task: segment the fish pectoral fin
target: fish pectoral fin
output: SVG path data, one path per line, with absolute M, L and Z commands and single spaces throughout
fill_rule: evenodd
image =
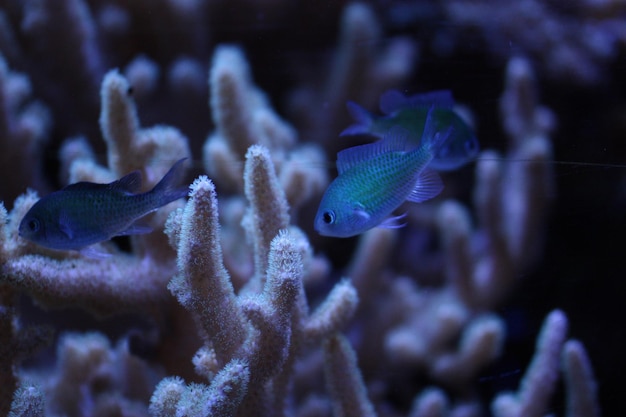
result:
M 406 212 L 396 216 L 392 216 L 386 219 L 382 222 L 376 227 L 383 228 L 394 229 L 401 228 L 405 226 L 406 226 L 406 222 L 402 221 L 406 216 L 407 214 Z
M 407 198 L 407 201 L 418 203 L 431 199 L 438 195 L 444 189 L 443 183 L 439 175 L 434 170 L 426 169 L 421 172 L 413 189 Z
M 128 228 L 117 234 L 115 235 L 118 236 L 135 235 L 151 233 L 154 229 L 149 226 L 144 224 L 138 223 L 132 223 Z
M 79 250 L 79 253 L 87 258 L 97 260 L 102 260 L 110 258 L 112 254 L 105 252 L 99 250 L 93 246 L 88 246 Z
M 74 237 L 74 233 L 70 225 L 70 222 L 68 217 L 64 211 L 62 211 L 59 216 L 59 218 L 58 223 L 60 232 L 68 238 L 66 239 L 72 240 Z
M 371 216 L 370 215 L 360 203 L 357 203 L 353 208 L 353 213 L 363 221 L 365 222 L 369 220 Z

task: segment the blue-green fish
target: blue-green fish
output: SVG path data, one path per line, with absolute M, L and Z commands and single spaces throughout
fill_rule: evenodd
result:
M 79 250 L 95 243 L 108 240 L 115 236 L 147 233 L 151 231 L 149 227 L 135 223 L 138 219 L 166 204 L 186 196 L 188 189 L 177 187 L 182 173 L 182 164 L 185 158 L 175 163 L 172 167 L 153 189 L 145 193 L 137 193 L 141 187 L 141 172 L 135 171 L 110 184 L 101 184 L 86 182 L 80 182 L 69 185 L 40 199 L 26 214 L 19 225 L 20 236 L 44 247 L 61 250 Z
M 347 103 L 348 109 L 357 123 L 350 126 L 341 133 L 341 135 L 367 134 L 382 137 L 394 126 L 399 126 L 407 129 L 412 137 L 418 140 L 423 137 L 425 122 L 429 109 L 433 107 L 433 121 L 437 130 L 441 130 L 449 127 L 453 129 L 447 140 L 436 152 L 430 165 L 431 168 L 441 171 L 447 171 L 457 169 L 469 162 L 476 157 L 479 151 L 479 144 L 472 130 L 459 116 L 453 109 L 455 103 L 450 91 L 446 90 L 434 91 L 407 97 L 396 90 L 390 90 L 381 95 L 379 106 L 385 116 L 376 116 L 351 101 Z
M 422 137 L 419 141 L 411 137 L 412 133 L 401 127 L 396 126 L 390 129 L 380 141 L 346 149 L 338 153 L 337 158 L 338 177 L 329 185 L 322 199 L 315 218 L 314 227 L 322 235 L 337 237 L 350 237 L 364 232 L 373 227 L 397 228 L 402 226 L 401 221 L 404 215 L 392 217 L 392 212 L 405 201 L 422 202 L 436 196 L 444 188 L 437 173 L 427 168 L 437 150 L 448 138 L 453 129 L 447 128 L 442 132 L 438 130 L 434 118 L 434 112 L 432 108 L 427 115 Z

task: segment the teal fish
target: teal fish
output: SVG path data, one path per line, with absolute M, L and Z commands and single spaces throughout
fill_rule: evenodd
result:
M 434 91 L 407 97 L 396 90 L 390 90 L 381 95 L 379 106 L 385 116 L 376 116 L 351 101 L 347 103 L 349 111 L 357 123 L 350 126 L 342 132 L 341 136 L 347 135 L 366 134 L 382 137 L 394 126 L 399 126 L 408 130 L 413 138 L 422 138 L 426 118 L 430 108 L 434 106 L 433 117 L 436 130 L 440 130 L 449 127 L 453 129 L 447 140 L 436 152 L 430 165 L 431 168 L 441 171 L 448 171 L 457 169 L 469 162 L 476 157 L 479 151 L 478 141 L 471 129 L 459 116 L 453 109 L 455 104 L 451 92 L 447 90 Z
M 40 199 L 26 214 L 19 225 L 19 233 L 21 237 L 48 248 L 62 250 L 79 250 L 95 243 L 108 240 L 115 236 L 149 233 L 151 229 L 135 222 L 140 218 L 175 200 L 185 197 L 188 192 L 188 188 L 178 188 L 177 185 L 182 174 L 182 164 L 186 157 L 175 163 L 172 167 L 153 189 L 145 193 L 137 193 L 141 187 L 141 172 L 135 171 L 110 184 L 101 184 L 86 182 L 81 182 L 69 185 Z
M 329 185 L 322 199 L 315 218 L 314 227 L 322 235 L 336 237 L 350 237 L 364 232 L 373 227 L 397 228 L 403 226 L 401 220 L 405 215 L 392 216 L 392 212 L 405 201 L 422 202 L 436 196 L 444 188 L 437 173 L 427 168 L 437 150 L 448 138 L 452 131 L 449 127 L 443 132 L 438 130 L 434 118 L 434 108 L 427 113 L 421 141 L 414 139 L 411 132 L 404 128 L 395 126 L 386 133 L 382 140 L 372 143 L 346 149 L 338 153 L 337 158 L 338 177 Z

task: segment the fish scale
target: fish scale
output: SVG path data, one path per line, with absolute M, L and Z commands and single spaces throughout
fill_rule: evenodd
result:
M 349 237 L 383 223 L 397 207 L 409 197 L 417 184 L 422 173 L 432 158 L 434 144 L 430 140 L 423 140 L 419 146 L 412 145 L 414 150 L 406 151 L 406 147 L 416 142 L 409 137 L 409 132 L 401 128 L 393 128 L 380 142 L 347 149 L 338 155 L 338 165 L 339 175 L 330 185 L 321 201 L 315 221 L 315 227 L 321 234 L 338 237 Z
M 436 196 L 444 187 L 434 170 L 448 171 L 459 168 L 474 158 L 479 150 L 478 141 L 469 127 L 454 110 L 454 100 L 450 91 L 442 90 L 407 97 L 395 90 L 390 90 L 381 95 L 380 106 L 383 116 L 375 116 L 355 103 L 348 101 L 348 109 L 356 122 L 343 131 L 340 135 L 366 134 L 381 137 L 380 141 L 343 150 L 337 154 L 338 177 L 329 185 L 321 201 L 314 222 L 315 229 L 322 235 L 336 237 L 348 237 L 360 234 L 373 227 L 397 228 L 403 226 L 398 222 L 404 215 L 394 217 L 392 213 L 405 201 L 422 202 Z

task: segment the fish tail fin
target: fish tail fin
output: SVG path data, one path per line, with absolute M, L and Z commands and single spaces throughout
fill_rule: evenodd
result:
M 340 136 L 347 136 L 352 135 L 365 134 L 369 133 L 372 123 L 373 118 L 372 114 L 362 107 L 352 101 L 348 101 L 346 105 L 349 112 L 356 123 L 351 125 L 340 133 Z
M 179 185 L 182 180 L 184 172 L 182 165 L 187 158 L 182 158 L 175 163 L 159 182 L 155 186 L 150 192 L 156 197 L 156 207 L 160 207 L 178 199 L 185 197 L 189 192 L 188 187 L 180 187 Z

